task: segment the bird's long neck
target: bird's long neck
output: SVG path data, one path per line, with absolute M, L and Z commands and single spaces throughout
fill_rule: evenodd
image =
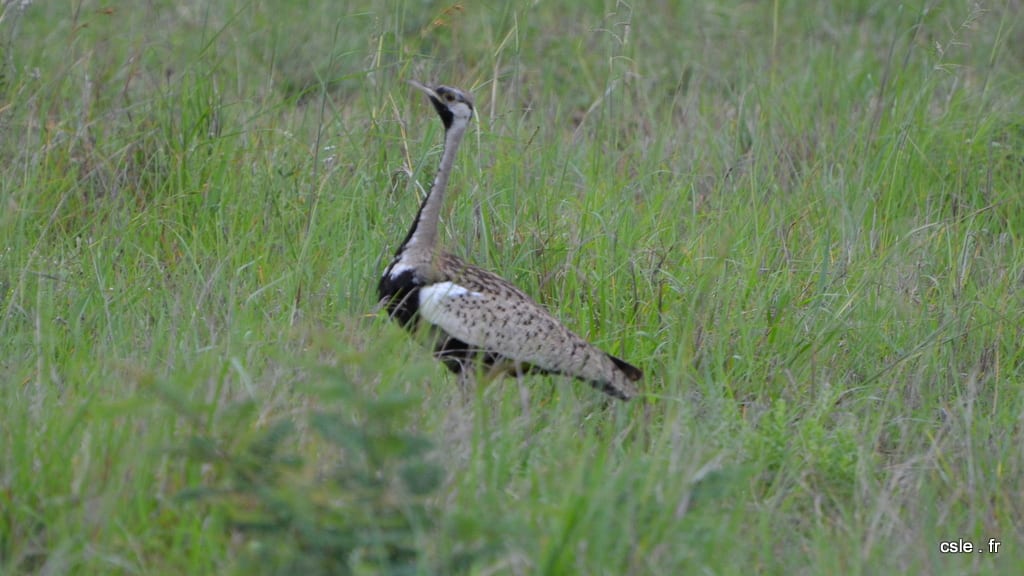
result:
M 405 240 L 398 250 L 397 255 L 407 251 L 422 251 L 432 256 L 437 246 L 438 227 L 440 212 L 444 202 L 445 193 L 456 154 L 466 127 L 465 123 L 456 122 L 446 129 L 444 148 L 436 176 L 430 190 L 420 206 L 417 216 L 412 225 Z

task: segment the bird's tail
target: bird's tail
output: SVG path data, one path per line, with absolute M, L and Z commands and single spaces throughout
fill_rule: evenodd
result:
M 623 373 L 628 380 L 632 382 L 639 381 L 643 376 L 643 372 L 638 368 L 621 359 L 609 354 L 608 356 L 619 370 Z
M 633 384 L 644 376 L 640 369 L 617 357 L 607 354 L 614 367 L 609 376 L 599 381 L 592 381 L 593 385 L 604 393 L 624 401 L 629 400 L 638 394 L 637 387 Z

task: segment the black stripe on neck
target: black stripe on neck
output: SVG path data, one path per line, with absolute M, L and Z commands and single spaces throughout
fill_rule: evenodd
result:
M 418 227 L 424 209 L 434 192 L 435 185 L 432 184 L 418 209 L 417 213 L 411 226 L 402 242 L 399 246 L 394 255 L 397 256 L 402 253 L 414 235 Z M 451 120 L 452 116 L 448 111 L 449 120 L 446 120 L 446 129 L 444 142 L 445 144 L 441 154 L 442 162 L 447 148 L 448 133 L 447 128 L 448 124 Z M 436 184 L 437 176 L 435 172 L 434 181 Z M 440 170 L 440 163 L 438 167 L 438 173 Z M 443 114 L 441 119 L 445 120 Z M 439 106 L 439 114 L 441 109 Z M 447 112 L 447 108 L 443 109 Z
M 402 242 L 397 249 L 394 255 L 396 257 L 400 255 L 403 252 L 417 230 L 423 210 L 433 191 L 433 187 L 431 187 L 419 208 L 412 224 L 407 234 Z

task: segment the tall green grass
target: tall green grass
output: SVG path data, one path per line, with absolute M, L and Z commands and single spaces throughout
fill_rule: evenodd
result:
M 1024 132 L 1020 84 L 1024 42 L 1018 3 L 937 1 L 912 4 L 780 2 L 514 2 L 495 7 L 470 4 L 261 2 L 3 3 L 0 19 L 0 450 L 0 574 L 214 574 L 265 570 L 492 574 L 1009 573 L 1024 561 L 1023 331 Z M 406 78 L 457 85 L 476 94 L 478 120 L 460 154 L 443 226 L 450 249 L 512 280 L 588 339 L 644 368 L 643 399 L 610 405 L 589 387 L 560 378 L 530 377 L 530 408 L 523 412 L 514 382 L 494 382 L 463 404 L 443 367 L 375 310 L 375 281 L 404 233 L 438 158 L 442 128 L 428 105 L 403 83 Z M 941 554 L 940 541 L 971 540 L 983 553 Z

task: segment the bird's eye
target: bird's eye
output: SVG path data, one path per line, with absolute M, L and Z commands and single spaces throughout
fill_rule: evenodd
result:
M 455 99 L 454 95 L 449 92 L 447 92 L 443 94 L 443 98 L 446 102 L 450 103 L 454 101 Z

